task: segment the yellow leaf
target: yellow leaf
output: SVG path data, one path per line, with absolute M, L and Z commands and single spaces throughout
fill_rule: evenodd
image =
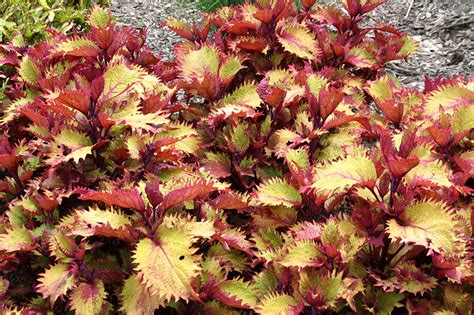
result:
M 257 188 L 256 196 L 256 202 L 264 205 L 277 206 L 282 206 L 291 207 L 300 205 L 303 199 L 297 189 L 283 180 L 278 178 L 273 178 L 268 181 L 262 184 Z
M 131 275 L 125 282 L 123 286 L 121 295 L 122 299 L 122 306 L 120 310 L 128 315 L 132 315 L 153 314 L 155 310 L 165 303 L 164 301 L 157 296 L 152 294 L 150 290 L 143 284 L 139 282 L 139 281 L 135 275 Z
M 37 83 L 39 78 L 40 78 L 40 71 L 37 65 L 27 56 L 25 56 L 21 61 L 19 66 L 19 70 L 18 70 L 21 78 L 26 82 L 33 85 Z
M 346 158 L 323 166 L 316 169 L 316 176 L 311 187 L 324 194 L 335 193 L 340 193 L 349 189 L 355 185 L 375 180 L 377 178 L 375 166 L 372 161 L 365 157 L 361 156 L 351 156 Z
M 90 12 L 89 18 L 89 22 L 91 26 L 102 27 L 107 27 L 108 23 L 112 21 L 112 17 L 108 9 L 98 6 L 94 6 Z
M 65 264 L 57 264 L 48 269 L 44 273 L 40 274 L 40 278 L 37 280 L 40 282 L 37 287 L 37 291 L 41 293 L 44 298 L 50 298 L 52 306 L 57 299 L 57 298 L 67 293 L 67 291 L 74 287 L 75 283 L 74 275 L 68 270 L 68 266 Z
M 318 58 L 320 53 L 319 47 L 314 35 L 309 32 L 307 27 L 296 22 L 292 22 L 288 20 L 280 20 L 276 26 L 278 40 L 285 50 L 296 55 L 297 56 L 304 59 L 314 60 Z
M 105 290 L 104 284 L 101 280 L 97 280 L 92 284 L 82 283 L 75 289 L 72 291 L 70 299 L 71 309 L 75 310 L 75 314 L 80 315 L 102 314 L 101 309 L 105 306 L 106 301 L 105 300 L 107 294 Z
M 137 266 L 136 268 L 143 284 L 147 286 L 153 294 L 158 296 L 166 301 L 183 299 L 187 301 L 195 292 L 191 285 L 192 280 L 199 272 L 200 268 L 196 262 L 196 257 L 190 249 L 191 241 L 191 237 L 185 232 L 178 228 L 170 229 L 161 225 L 157 232 L 156 241 L 146 238 L 139 242 L 133 256 L 134 262 Z
M 455 132 L 456 133 L 460 133 L 474 128 L 474 102 L 473 104 L 461 106 L 455 110 L 455 111 L 452 118 L 452 127 Z
M 386 229 L 391 239 L 398 239 L 404 243 L 412 243 L 423 246 L 433 251 L 440 253 L 445 253 L 449 255 L 454 254 L 460 249 L 459 244 L 459 240 L 455 232 L 457 223 L 454 219 L 453 215 L 449 212 L 444 204 L 433 201 L 425 201 L 409 205 L 400 216 L 398 221 L 394 219 L 389 220 Z
M 272 293 L 267 296 L 263 298 L 261 304 L 256 308 L 258 314 L 265 315 L 287 315 L 296 314 L 300 313 L 297 310 L 299 304 L 295 298 L 286 294 Z

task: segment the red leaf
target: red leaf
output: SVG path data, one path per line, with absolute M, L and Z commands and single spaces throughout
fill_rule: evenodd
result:
M 212 183 L 205 180 L 199 180 L 195 182 L 191 182 L 183 187 L 170 191 L 164 198 L 160 205 L 160 209 L 166 210 L 172 207 L 185 201 L 203 197 L 212 192 L 216 190 Z
M 398 157 L 393 157 L 395 158 L 388 158 L 387 161 L 387 165 L 391 173 L 397 178 L 401 178 L 413 168 L 419 164 L 419 160 L 417 157 L 413 158 L 406 159 Z
M 242 200 L 242 197 L 232 192 L 227 192 L 220 195 L 215 199 L 212 202 L 215 207 L 219 209 L 244 209 L 250 207 L 247 203 Z
M 99 201 L 104 203 L 109 206 L 118 206 L 124 208 L 128 208 L 133 209 L 140 212 L 144 212 L 145 206 L 143 200 L 140 194 L 136 188 L 126 190 L 118 189 L 111 192 L 101 192 L 90 190 L 78 189 L 74 192 L 81 194 L 80 195 L 79 199 L 84 200 Z
M 236 35 L 245 35 L 247 34 L 249 30 L 256 30 L 258 26 L 255 24 L 251 22 L 241 21 L 237 21 L 239 22 L 235 22 L 229 23 L 225 25 L 225 29 L 228 33 Z
M 150 179 L 149 179 L 146 184 L 145 191 L 147 195 L 148 199 L 153 207 L 157 206 L 161 203 L 163 199 L 163 195 L 160 190 L 158 178 L 154 177 Z
M 363 127 L 369 131 L 371 130 L 371 126 L 367 118 L 366 117 L 358 116 L 342 116 L 334 119 L 324 124 L 324 128 L 328 130 L 334 128 L 335 128 L 343 124 L 353 121 L 360 123 Z
M 85 115 L 88 113 L 90 105 L 90 92 L 85 90 L 80 91 L 64 90 L 55 100 L 55 102 L 59 102 L 61 104 L 77 110 L 81 112 Z
M 8 170 L 8 171 L 16 174 L 19 160 L 17 156 L 13 154 L 0 154 L 0 167 L 2 167 Z
M 255 18 L 263 23 L 268 23 L 272 20 L 273 14 L 274 13 L 270 10 L 260 10 L 252 16 L 256 17 Z
M 302 0 L 301 3 L 306 10 L 310 9 L 310 8 L 315 4 L 316 0 Z
M 319 107 L 321 118 L 324 120 L 332 113 L 342 100 L 344 95 L 343 92 L 337 89 L 332 88 L 330 89 L 322 89 L 319 94 Z
M 388 100 L 384 102 L 380 102 L 376 101 L 377 104 L 383 112 L 386 118 L 390 120 L 392 122 L 397 125 L 399 125 L 402 119 L 404 112 L 404 105 L 401 103 L 397 103 L 396 104 L 394 100 Z
M 445 147 L 449 142 L 451 138 L 451 128 L 443 128 L 438 124 L 437 124 L 428 128 L 428 130 L 431 136 L 436 143 L 441 147 Z
M 91 31 L 94 40 L 98 45 L 101 49 L 107 49 L 111 46 L 114 41 L 114 34 L 115 36 L 114 28 L 112 27 L 102 28 L 104 27 L 93 27 Z

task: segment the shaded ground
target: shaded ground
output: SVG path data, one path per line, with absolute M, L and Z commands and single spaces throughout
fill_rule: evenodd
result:
M 451 76 L 461 74 L 474 77 L 474 31 L 472 27 L 474 23 L 474 7 L 471 0 L 388 0 L 388 2 L 375 10 L 370 17 L 373 22 L 380 21 L 390 24 L 411 35 L 420 43 L 420 49 L 417 55 L 410 58 L 408 62 L 400 61 L 391 63 L 388 67 L 389 71 L 394 72 L 405 84 L 422 88 L 424 75 L 432 77 L 440 75 Z M 149 30 L 148 44 L 156 52 L 167 58 L 172 58 L 172 46 L 181 39 L 169 30 L 160 26 L 161 22 L 169 18 L 174 17 L 190 22 L 197 20 L 200 14 L 195 1 L 191 0 L 112 0 L 112 11 L 119 19 L 121 23 L 138 27 L 146 26 Z M 329 3 L 335 0 L 323 0 L 318 3 Z

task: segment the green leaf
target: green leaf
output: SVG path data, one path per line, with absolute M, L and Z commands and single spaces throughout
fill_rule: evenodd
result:
M 261 103 L 261 100 L 257 92 L 255 84 L 249 83 L 239 86 L 235 91 L 230 94 L 228 94 L 223 98 L 222 102 L 222 106 L 231 105 L 243 105 L 248 106 L 254 108 L 258 107 Z
M 423 202 L 414 203 L 408 206 L 400 216 L 398 220 L 392 219 L 388 221 L 386 230 L 391 239 L 397 239 L 404 243 L 411 243 L 422 246 L 438 253 L 443 253 L 451 255 L 455 255 L 457 251 L 461 249 L 459 245 L 459 239 L 455 232 L 457 223 L 454 219 L 453 214 L 448 210 L 444 204 L 433 201 L 421 201 Z
M 254 286 L 249 283 L 239 279 L 233 279 L 231 280 L 222 282 L 219 286 L 223 293 L 229 296 L 218 300 L 220 300 L 225 304 L 229 299 L 235 300 L 235 304 L 230 306 L 236 307 L 249 308 L 256 306 L 257 301 Z
M 91 11 L 89 17 L 89 22 L 91 26 L 99 27 L 103 27 L 103 28 L 107 27 L 108 23 L 110 23 L 112 19 L 112 17 L 108 9 L 98 6 L 94 6 Z
M 375 293 L 376 303 L 376 308 L 377 314 L 384 315 L 391 315 L 394 309 L 399 307 L 403 307 L 403 304 L 399 303 L 406 297 L 404 295 L 399 293 L 393 292 L 385 292 L 380 290 Z
M 272 178 L 258 187 L 255 196 L 255 201 L 260 204 L 264 205 L 273 206 L 283 206 L 290 207 L 297 206 L 301 205 L 302 199 L 300 194 L 297 189 L 283 180 L 278 178 Z
M 160 83 L 157 77 L 149 74 L 139 66 L 133 65 L 128 65 L 122 60 L 119 59 L 111 64 L 104 74 L 104 87 L 102 97 L 105 100 L 112 100 L 117 101 L 116 97 L 122 96 L 126 92 L 123 96 L 126 97 L 129 102 L 131 102 L 129 93 L 134 92 L 141 96 L 147 91 L 150 91 Z
M 455 185 L 451 181 L 453 175 L 451 170 L 444 164 L 440 160 L 426 163 L 420 163 L 406 174 L 404 178 L 410 185 L 417 186 L 432 186 L 445 187 L 449 188 Z
M 20 98 L 7 105 L 7 107 L 3 110 L 2 115 L 0 119 L 0 124 L 2 125 L 6 124 L 10 122 L 20 115 L 20 111 L 27 105 L 33 101 L 33 99 L 28 97 L 24 97 L 26 98 Z
M 424 113 L 426 115 L 433 118 L 437 118 L 439 115 L 439 109 L 441 105 L 447 114 L 453 114 L 455 109 L 462 105 L 471 106 L 471 108 L 474 101 L 474 91 L 466 86 L 460 84 L 455 85 L 445 85 L 441 86 L 437 89 L 429 93 L 426 98 Z
M 300 170 L 304 172 L 308 171 L 309 163 L 309 156 L 307 152 L 303 149 L 288 149 L 285 153 L 285 158 L 287 162 L 288 165 L 296 172 L 300 172 Z
M 232 130 L 231 137 L 230 139 L 237 150 L 241 151 L 239 152 L 244 152 L 249 148 L 250 144 L 250 140 L 247 134 L 247 131 L 245 125 L 241 124 L 240 124 Z

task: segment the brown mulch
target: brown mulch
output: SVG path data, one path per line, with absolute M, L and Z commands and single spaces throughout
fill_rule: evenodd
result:
M 371 14 L 372 18 L 392 25 L 409 34 L 419 42 L 420 48 L 417 54 L 404 61 L 393 62 L 388 65 L 388 70 L 394 73 L 405 83 L 410 86 L 422 88 L 425 74 L 430 77 L 463 75 L 473 77 L 474 73 L 474 18 L 474 8 L 472 0 L 390 0 L 385 4 L 379 7 Z

